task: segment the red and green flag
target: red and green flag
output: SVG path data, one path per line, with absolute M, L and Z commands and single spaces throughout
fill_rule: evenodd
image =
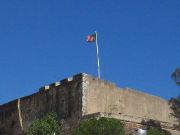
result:
M 95 42 L 96 40 L 96 34 L 91 34 L 93 35 L 88 35 L 86 41 L 89 42 Z

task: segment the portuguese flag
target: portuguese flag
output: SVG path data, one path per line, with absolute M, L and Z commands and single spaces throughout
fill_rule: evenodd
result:
M 93 35 L 89 35 L 88 34 L 87 39 L 86 41 L 89 42 L 95 42 L 96 40 L 96 34 L 91 34 Z

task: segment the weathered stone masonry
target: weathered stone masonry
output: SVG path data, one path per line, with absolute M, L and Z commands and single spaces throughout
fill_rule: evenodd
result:
M 41 88 L 37 93 L 19 99 L 20 103 L 20 109 L 18 109 L 18 99 L 5 104 L 0 106 L 0 135 L 20 135 L 24 133 L 22 132 L 27 130 L 32 121 L 45 115 L 49 112 L 53 111 L 57 113 L 59 120 L 63 126 L 63 131 L 65 135 L 69 134 L 69 132 L 73 127 L 77 126 L 77 123 L 84 118 L 98 114 L 98 117 L 112 117 L 126 121 L 135 123 L 140 124 L 143 119 L 151 119 L 160 121 L 162 125 L 166 128 L 172 128 L 174 120 L 170 115 L 170 110 L 167 101 L 155 96 L 153 96 L 130 89 L 122 89 L 117 87 L 112 83 L 97 79 L 83 73 L 68 78 Z M 23 121 L 19 120 L 21 115 L 22 120 Z
M 22 121 L 23 129 L 26 131 L 29 126 L 33 120 L 43 117 L 47 112 L 56 111 L 60 120 L 68 121 L 69 122 L 67 126 L 71 126 L 72 123 L 73 125 L 73 120 L 75 123 L 77 118 L 78 120 L 82 115 L 81 107 L 82 101 L 81 99 L 82 95 L 82 75 L 80 74 L 73 77 L 74 78 L 69 78 L 62 80 L 62 81 L 51 84 L 51 85 L 40 88 L 40 91 L 32 95 L 21 98 L 21 109 Z M 22 133 L 21 127 L 20 125 L 18 113 L 18 100 L 15 100 L 1 106 L 0 107 L 0 134 L 3 135 L 18 135 Z

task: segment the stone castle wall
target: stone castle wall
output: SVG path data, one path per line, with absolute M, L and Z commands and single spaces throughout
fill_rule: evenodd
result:
M 171 127 L 173 120 L 170 116 L 169 118 L 170 110 L 167 101 L 155 96 L 150 95 L 136 91 L 128 89 L 122 89 L 117 87 L 112 83 L 97 79 L 83 73 L 84 74 L 79 74 L 72 77 L 49 85 L 41 88 L 39 92 L 10 102 L 6 104 L 0 106 L 0 135 L 20 135 L 27 130 L 32 121 L 36 120 L 37 118 L 41 118 L 49 112 L 53 111 L 57 113 L 59 120 L 63 126 L 64 134 L 67 135 L 72 128 L 76 126 L 79 121 L 85 117 L 92 114 L 99 113 L 105 117 L 112 117 L 126 121 L 140 123 L 144 119 L 151 119 L 160 121 L 167 124 L 165 125 Z M 18 106 L 18 100 L 19 102 L 19 109 Z
M 37 118 L 41 118 L 47 114 L 48 112 L 52 112 L 53 111 L 57 113 L 60 121 L 62 120 L 66 121 L 64 124 L 65 128 L 68 128 L 73 126 L 82 115 L 81 113 L 81 109 L 82 99 L 81 101 L 82 93 L 82 79 L 81 75 L 77 75 L 72 78 L 69 78 L 41 88 L 40 87 L 40 91 L 32 95 L 21 98 L 20 99 L 20 109 L 22 121 L 22 126 L 21 128 L 19 113 L 18 104 L 18 100 L 15 100 L 8 103 L 0 106 L 0 135 L 19 135 L 23 134 L 23 131 L 27 131 L 28 128 L 32 121 L 36 120 Z
M 126 118 L 130 117 L 130 119 L 151 119 L 160 121 L 168 124 L 171 125 L 173 124 L 174 120 L 170 115 L 171 109 L 170 111 L 168 103 L 166 100 L 162 99 L 159 97 L 150 95 L 130 89 L 126 88 L 127 89 L 122 89 L 117 87 L 113 84 L 108 82 L 97 79 L 87 76 L 84 79 L 86 83 L 86 89 L 83 94 L 86 98 L 85 103 L 84 115 L 100 112 L 110 113 L 116 115 L 116 118 L 117 117 L 121 118 L 126 116 Z

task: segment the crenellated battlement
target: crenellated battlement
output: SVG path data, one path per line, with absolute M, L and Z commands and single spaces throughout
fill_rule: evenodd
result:
M 53 111 L 57 113 L 59 121 L 64 121 L 66 126 L 65 134 L 67 135 L 71 128 L 77 126 L 77 123 L 88 116 L 98 113 L 99 114 L 104 114 L 99 116 L 105 117 L 110 115 L 115 118 L 130 122 L 132 122 L 140 124 L 143 119 L 147 120 L 150 119 L 159 121 L 163 124 L 165 124 L 165 128 L 171 128 L 175 121 L 170 115 L 171 111 L 167 101 L 156 96 L 151 95 L 128 88 L 119 88 L 113 83 L 93 77 L 87 74 L 83 73 L 78 74 L 45 86 L 41 87 L 38 92 L 31 95 L 20 98 L 7 103 L 0 106 L 0 135 L 10 134 L 15 135 L 20 135 L 27 130 L 32 121 L 42 117 L 49 112 Z
M 86 74 L 84 73 L 80 73 L 78 74 L 77 74 L 71 77 L 66 78 L 62 80 L 52 83 L 48 85 L 42 86 L 44 87 L 39 88 L 39 92 L 40 91 L 46 90 L 44 91 L 49 90 L 51 90 L 49 89 L 57 87 L 61 85 L 66 85 L 68 83 L 74 81 L 72 80 L 76 80 L 80 78 L 84 75 Z

